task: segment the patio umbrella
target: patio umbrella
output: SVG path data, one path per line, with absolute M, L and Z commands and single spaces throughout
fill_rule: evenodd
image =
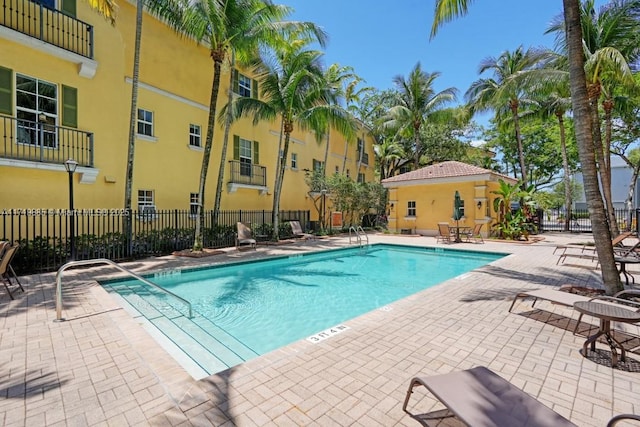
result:
M 459 221 L 463 215 L 463 210 L 461 209 L 464 205 L 464 203 L 461 199 L 458 191 L 456 190 L 454 198 L 454 205 L 453 218 L 456 222 L 456 235 L 455 242 L 461 242 L 459 231 Z

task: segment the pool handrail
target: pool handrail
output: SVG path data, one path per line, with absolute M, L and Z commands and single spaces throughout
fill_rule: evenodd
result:
M 144 283 L 161 291 L 179 300 L 188 306 L 188 317 L 189 319 L 193 318 L 191 303 L 185 299 L 171 292 L 133 272 L 123 267 L 111 260 L 103 258 L 96 259 L 71 261 L 70 261 L 59 268 L 56 274 L 56 318 L 54 321 L 59 322 L 66 321 L 62 317 L 62 277 L 65 270 L 71 267 L 85 265 L 108 264 Z
M 352 231 L 355 233 L 356 241 L 358 244 L 362 245 L 362 238 L 360 233 L 365 236 L 367 243 L 368 244 L 369 244 L 369 240 L 367 235 L 362 226 L 351 226 L 349 229 L 349 244 L 351 244 L 351 235 Z

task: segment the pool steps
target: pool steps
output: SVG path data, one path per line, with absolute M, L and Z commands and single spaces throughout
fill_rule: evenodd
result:
M 120 297 L 178 347 L 195 363 L 209 375 L 219 372 L 253 358 L 257 356 L 256 353 L 208 320 L 196 314 L 191 320 L 185 315 L 184 310 L 177 309 L 170 305 L 166 297 L 155 293 L 143 284 L 126 285 L 123 281 L 105 285 L 106 290 L 117 292 Z

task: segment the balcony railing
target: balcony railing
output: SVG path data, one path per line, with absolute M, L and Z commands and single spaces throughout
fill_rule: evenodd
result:
M 0 0 L 0 25 L 85 57 L 93 59 L 93 27 L 86 23 L 57 10 L 51 9 L 33 1 L 25 0 Z
M 250 185 L 264 187 L 266 186 L 266 167 L 248 163 L 241 162 L 236 160 L 230 160 L 230 183 Z
M 0 115 L 0 158 L 5 158 L 59 164 L 70 158 L 76 160 L 80 166 L 94 167 L 93 150 L 93 133 L 65 127 L 19 119 Z

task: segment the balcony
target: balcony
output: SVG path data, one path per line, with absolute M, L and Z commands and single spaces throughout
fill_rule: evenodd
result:
M 79 166 L 93 168 L 94 164 L 93 153 L 93 133 L 45 123 L 34 122 L 0 115 L 0 158 L 62 165 L 66 159 L 72 158 L 78 162 Z
M 4 38 L 31 48 L 34 48 L 79 65 L 79 74 L 84 77 L 93 78 L 97 68 L 97 63 L 94 59 L 93 27 L 88 24 L 62 12 L 28 0 L 0 0 L 0 38 Z
M 239 188 L 258 189 L 262 195 L 268 191 L 266 184 L 266 167 L 234 160 L 229 160 L 230 170 L 230 179 L 228 183 L 228 192 L 233 193 Z

